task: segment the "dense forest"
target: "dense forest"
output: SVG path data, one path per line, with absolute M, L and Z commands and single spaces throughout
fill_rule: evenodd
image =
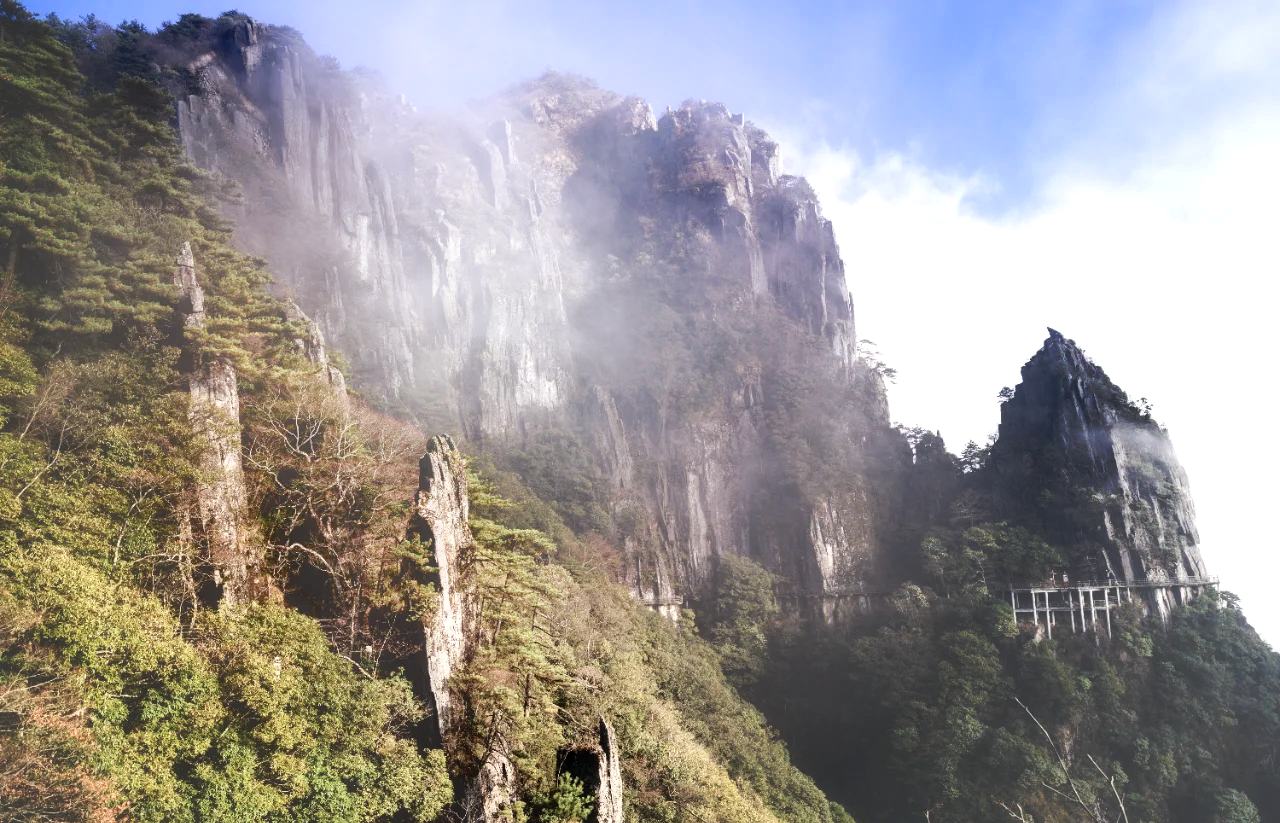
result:
M 603 346 L 586 367 L 632 403 L 678 417 L 716 404 L 744 359 L 766 359 L 762 406 L 797 505 L 835 475 L 855 493 L 869 481 L 879 508 L 884 588 L 866 609 L 807 609 L 774 555 L 720 554 L 672 617 L 641 602 L 629 567 L 637 545 L 657 539 L 637 498 L 619 494 L 580 429 L 551 423 L 516 440 L 436 438 L 405 405 L 342 375 L 346 362 L 272 278 L 272 261 L 244 253 L 231 220 L 243 195 L 238 182 L 190 162 L 175 133 L 175 91 L 193 83 L 172 61 L 244 28 L 245 15 L 184 16 L 160 29 L 35 17 L 13 0 L 0 1 L 0 819 L 18 821 L 608 821 L 1114 821 L 1246 823 L 1280 819 L 1280 659 L 1252 631 L 1231 594 L 1208 587 L 1182 602 L 1124 605 L 1109 633 L 1047 635 L 1015 617 L 1001 583 L 1099 571 L 1117 553 L 1096 525 L 1123 505 L 1092 466 L 1037 442 L 1027 420 L 1064 369 L 1083 374 L 1109 425 L 1123 425 L 1152 495 L 1148 519 L 1179 506 L 1180 481 L 1145 444 L 1162 430 L 1056 332 L 1007 404 L 1002 440 L 951 455 L 938 435 L 918 429 L 882 432 L 855 477 L 849 428 L 826 422 L 887 369 L 864 359 L 849 378 L 794 366 L 824 347 L 787 326 L 773 307 L 725 321 L 688 291 L 657 279 L 612 282 L 583 301 L 583 334 L 660 336 L 663 347 Z M 1149 576 L 1199 564 L 1186 542 L 1132 547 Z M 448 684 L 432 681 L 437 632 L 456 604 L 461 635 Z M 638 327 L 608 325 L 625 302 L 647 307 Z M 456 557 L 443 551 L 447 518 L 456 518 Z M 790 198 L 804 181 L 780 182 Z

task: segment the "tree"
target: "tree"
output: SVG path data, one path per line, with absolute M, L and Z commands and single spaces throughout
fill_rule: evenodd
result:
M 873 340 L 859 340 L 857 344 L 857 357 L 870 371 L 891 382 L 895 382 L 897 373 L 896 369 L 890 367 L 880 359 L 880 355 Z
M 561 773 L 558 778 L 555 789 L 550 796 L 538 804 L 537 823 L 583 823 L 588 819 L 594 808 L 594 798 L 585 792 L 582 781 L 568 773 Z
M 246 400 L 244 415 L 248 430 L 244 459 L 250 472 L 252 501 L 265 515 L 268 539 L 277 551 L 276 569 L 283 584 L 303 566 L 322 574 L 331 606 L 321 611 L 342 654 L 372 666 L 395 638 L 390 623 L 375 630 L 379 609 L 394 600 L 390 578 L 400 569 L 402 524 L 424 438 L 417 429 L 377 413 L 359 401 L 334 391 L 321 375 L 302 374 L 284 379 Z
M 963 473 L 968 474 L 980 471 L 985 466 L 990 454 L 990 446 L 983 447 L 978 445 L 975 441 L 971 440 L 966 443 L 958 460 L 960 466 Z
M 761 675 L 767 656 L 766 630 L 769 622 L 779 611 L 773 595 L 773 575 L 749 558 L 726 555 L 719 559 L 713 584 L 714 595 L 707 635 L 720 654 L 725 672 L 730 681 L 740 688 L 752 686 Z
M 1216 803 L 1216 807 L 1212 823 L 1260 823 L 1260 817 L 1257 809 L 1245 794 L 1236 790 L 1228 790 L 1218 795 Z

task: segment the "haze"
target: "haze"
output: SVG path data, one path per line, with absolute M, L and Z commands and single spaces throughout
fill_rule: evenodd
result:
M 895 421 L 940 430 L 953 452 L 995 430 L 1000 387 L 1017 384 L 1018 370 L 1053 326 L 1075 340 L 1133 397 L 1147 397 L 1172 436 L 1192 481 L 1206 561 L 1273 646 L 1280 638 L 1280 603 L 1268 596 L 1266 581 L 1280 572 L 1268 527 L 1277 451 L 1270 428 L 1278 395 L 1264 364 L 1271 362 L 1280 158 L 1280 7 L 1272 2 L 1068 2 L 1056 4 L 925 2 L 868 4 L 650 3 L 621 7 L 582 3 L 417 3 L 371 0 L 358 5 L 325 3 L 243 2 L 238 9 L 270 23 L 293 25 L 321 52 L 380 71 L 418 106 L 456 106 L 550 67 L 586 74 L 618 92 L 641 94 L 659 110 L 689 97 L 721 100 L 781 139 L 788 172 L 808 175 L 835 223 L 858 313 L 859 337 L 870 338 L 900 375 L 889 396 Z M 112 23 L 135 18 L 151 27 L 189 11 L 217 15 L 223 4 L 80 1 L 30 3 L 31 10 L 73 17 L 92 12 Z

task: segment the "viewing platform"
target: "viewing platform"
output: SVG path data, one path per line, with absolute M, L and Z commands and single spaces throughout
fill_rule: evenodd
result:
M 1104 624 L 1108 636 L 1112 636 L 1111 611 L 1123 604 L 1133 602 L 1135 591 L 1142 592 L 1163 589 L 1184 589 L 1197 590 L 1218 585 L 1218 577 L 1193 577 L 1189 578 L 1131 581 L 1111 580 L 1090 580 L 1068 583 L 1009 585 L 995 590 L 1008 592 L 1016 622 L 1029 616 L 1031 622 L 1044 626 L 1048 637 L 1052 638 L 1056 626 L 1060 631 L 1069 626 L 1072 633 L 1096 631 Z
M 662 598 L 651 596 L 638 598 L 640 603 L 646 606 L 653 608 L 668 606 L 682 606 L 684 602 L 683 596 L 676 595 L 671 597 Z

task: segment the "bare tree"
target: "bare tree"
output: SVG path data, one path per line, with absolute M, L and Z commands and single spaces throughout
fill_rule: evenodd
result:
M 304 562 L 327 578 L 335 616 L 324 621 L 340 653 L 362 666 L 375 664 L 391 636 L 371 630 L 373 611 L 393 596 L 387 584 L 398 567 L 408 504 L 417 483 L 417 464 L 425 438 L 416 428 L 376 412 L 314 378 L 299 377 L 271 388 L 246 402 L 247 443 L 244 460 L 250 472 L 252 501 L 271 513 L 267 519 L 268 540 L 277 553 L 277 568 L 283 578 Z
M 1127 813 L 1114 776 L 1108 776 L 1091 755 L 1085 755 L 1112 791 L 1118 811 L 1112 818 L 1113 810 L 1106 809 L 1101 799 L 1088 792 L 1088 798 L 1082 794 L 1076 781 L 1072 776 L 1070 766 L 1050 733 L 1034 714 L 1019 698 L 1015 697 L 1015 701 L 1023 709 L 1044 735 L 1065 777 L 1068 790 L 1064 791 L 1041 780 L 1043 787 L 1069 804 L 1078 807 L 1084 811 L 1091 823 L 1128 823 Z M 1013 819 L 1023 823 L 1035 823 L 1021 804 L 1008 805 L 1000 801 L 995 801 Z

